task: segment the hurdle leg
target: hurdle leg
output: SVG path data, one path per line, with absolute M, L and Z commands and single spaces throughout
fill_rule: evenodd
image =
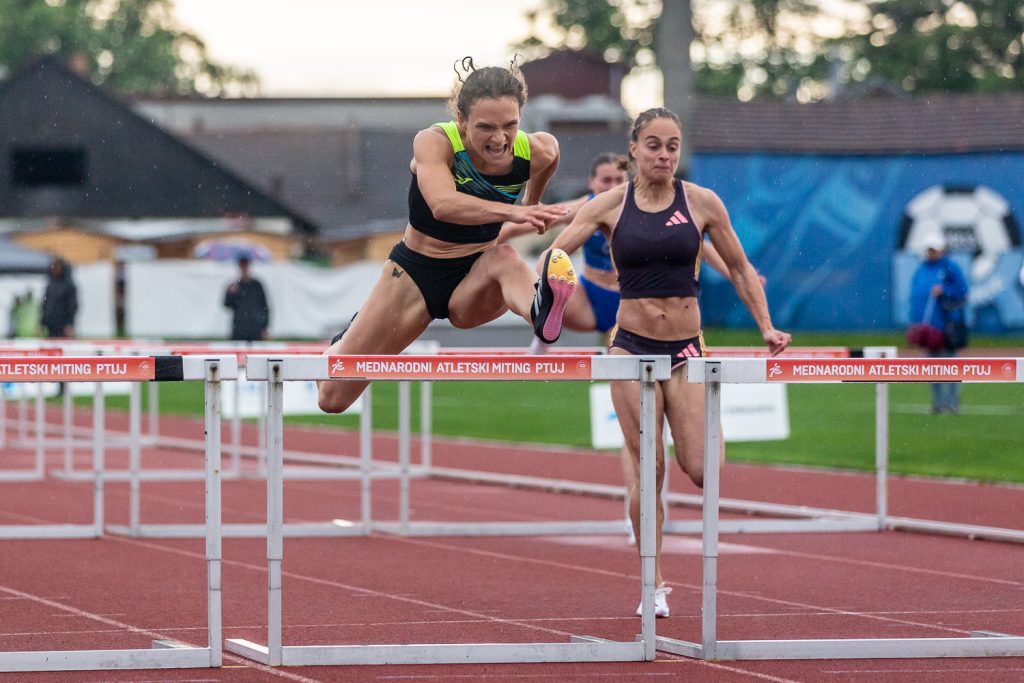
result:
M 159 437 L 159 382 L 150 382 L 148 385 L 148 411 L 149 425 L 148 436 L 155 445 Z
M 206 555 L 208 567 L 208 646 L 210 650 L 210 667 L 219 667 L 222 663 L 222 603 L 221 580 L 222 543 L 221 480 L 221 387 L 218 362 L 209 360 L 205 364 L 205 406 L 206 528 Z
M 6 434 L 8 425 L 7 412 L 7 386 L 0 384 L 0 449 L 6 448 L 7 442 L 7 434 Z
M 105 401 L 104 386 L 102 382 L 95 382 L 93 405 L 93 455 L 94 507 L 93 514 L 94 534 L 97 538 L 103 536 L 104 526 L 104 480 L 105 458 Z
M 361 518 L 364 534 L 369 535 L 372 522 L 372 429 L 372 383 L 365 388 L 362 398 L 362 410 L 360 414 L 360 456 Z
M 410 407 L 410 386 L 408 381 L 400 381 L 398 386 L 399 392 L 399 423 L 400 427 L 399 438 L 400 497 L 399 532 L 404 535 L 409 534 L 410 511 Z
M 282 363 L 272 362 L 268 366 L 266 426 L 266 449 L 260 449 L 266 456 L 268 536 L 267 546 L 268 568 L 268 665 L 275 666 L 282 664 L 282 571 L 283 549 L 283 396 Z
M 640 514 L 640 537 L 638 541 L 641 561 L 642 597 L 641 635 L 644 647 L 644 660 L 653 661 L 656 656 L 655 609 L 654 603 L 657 538 L 656 528 L 657 522 L 656 507 L 659 503 L 656 476 L 656 398 L 653 362 L 643 361 L 640 366 Z
M 876 383 L 875 388 L 875 425 L 876 501 L 876 517 L 878 530 L 884 530 L 888 523 L 888 491 L 887 487 L 889 448 L 889 385 L 885 383 Z M 892 347 L 868 347 L 863 350 L 865 358 L 891 358 L 896 356 L 896 349 Z
M 717 655 L 717 569 L 719 526 L 719 508 L 721 429 L 720 401 L 721 397 L 721 363 L 711 361 L 705 365 L 705 426 L 702 547 L 703 565 L 702 598 L 702 645 L 701 658 L 706 659 L 715 659 Z
M 241 476 L 241 438 L 242 424 L 240 414 L 240 397 L 243 379 L 237 379 L 234 384 L 234 391 L 232 395 L 232 406 L 233 410 L 231 422 L 231 466 L 230 470 L 233 476 Z
M 71 476 L 74 470 L 74 450 L 73 427 L 73 412 L 72 383 L 67 383 L 63 398 L 62 405 L 63 433 L 64 439 L 64 474 Z
M 43 392 L 43 386 L 40 382 L 37 386 L 37 391 L 35 399 L 35 428 L 36 434 L 35 465 L 34 478 L 40 480 L 44 478 L 45 474 L 45 440 L 46 436 L 45 432 L 44 413 L 45 406 Z
M 421 417 L 420 421 L 421 429 L 421 452 L 420 463 L 425 475 L 429 475 L 432 463 L 432 387 L 433 383 L 429 381 L 424 381 L 420 383 L 421 391 Z
M 270 428 L 268 424 L 269 419 L 268 411 L 260 411 L 257 417 L 257 449 L 259 454 L 257 458 L 257 469 L 258 475 L 262 477 L 267 475 L 267 462 L 269 457 L 268 450 L 268 435 Z M 260 396 L 263 404 L 269 406 L 269 397 L 266 393 L 270 391 L 270 387 L 261 383 L 259 387 Z
M 875 437 L 876 481 L 876 513 L 878 529 L 882 530 L 886 529 L 888 512 L 887 505 L 887 490 L 889 427 L 888 417 L 889 409 L 889 385 L 880 383 L 875 385 L 876 397 L 876 430 Z
M 18 387 L 17 412 L 18 430 L 18 440 L 22 446 L 28 443 L 27 394 L 27 384 L 19 382 Z
M 140 529 L 140 471 L 141 467 L 140 430 L 140 388 L 138 382 L 131 382 L 129 391 L 129 535 L 138 536 Z

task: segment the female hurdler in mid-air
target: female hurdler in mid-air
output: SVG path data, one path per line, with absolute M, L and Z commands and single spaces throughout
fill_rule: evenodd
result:
M 561 250 L 552 250 L 544 261 L 540 278 L 511 246 L 496 244 L 502 222 L 528 223 L 540 234 L 565 213 L 565 208 L 539 203 L 560 159 L 557 140 L 546 132 L 527 134 L 519 129 L 521 110 L 526 101 L 526 86 L 515 62 L 508 68 L 475 68 L 468 57 L 460 62 L 467 75 L 459 78 L 450 104 L 456 119 L 421 130 L 414 139 L 409 196 L 409 221 L 402 240 L 394 247 L 376 285 L 347 330 L 324 352 L 329 355 L 398 354 L 417 338 L 434 318 L 448 318 L 456 328 L 472 328 L 494 320 L 510 309 L 525 319 L 544 342 L 551 343 L 558 339 L 565 307 L 577 284 L 570 260 Z M 328 380 L 319 382 L 319 406 L 325 412 L 343 412 L 364 391 L 366 382 Z

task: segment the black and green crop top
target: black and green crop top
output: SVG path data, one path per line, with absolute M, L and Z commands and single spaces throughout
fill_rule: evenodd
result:
M 496 176 L 482 174 L 474 167 L 464 147 L 455 121 L 434 124 L 446 133 L 454 150 L 454 161 L 451 172 L 458 191 L 483 199 L 512 204 L 519 198 L 530 175 L 530 146 L 527 134 L 519 130 L 513 144 L 514 159 L 511 172 Z M 468 244 L 489 242 L 497 238 L 501 227 L 500 222 L 477 225 L 461 225 L 436 219 L 418 187 L 417 177 L 414 172 L 411 182 L 408 197 L 410 224 L 422 233 L 439 240 L 453 243 Z

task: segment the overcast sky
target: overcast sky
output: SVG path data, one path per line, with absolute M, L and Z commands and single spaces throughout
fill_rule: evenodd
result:
M 512 54 L 508 46 L 529 33 L 525 12 L 540 5 L 542 0 L 511 0 L 471 2 L 464 0 L 377 0 L 372 2 L 341 0 L 174 0 L 178 22 L 204 39 L 214 60 L 252 69 L 260 76 L 263 96 L 447 95 L 453 80 L 452 63 L 458 58 L 471 54 L 479 65 L 504 65 Z

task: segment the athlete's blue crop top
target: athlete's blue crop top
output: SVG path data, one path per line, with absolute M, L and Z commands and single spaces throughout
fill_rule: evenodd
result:
M 614 268 L 611 261 L 611 255 L 609 243 L 602 232 L 595 231 L 582 246 L 584 263 L 588 267 L 598 270 L 613 272 Z M 596 195 L 592 192 L 587 200 L 593 199 Z
M 699 291 L 698 277 L 701 258 L 702 237 L 689 210 L 681 181 L 675 181 L 675 199 L 669 207 L 659 212 L 651 213 L 639 209 L 635 202 L 633 181 L 628 184 L 621 216 L 612 233 L 611 244 L 612 258 L 618 274 L 621 299 L 684 297 L 696 297 Z
M 518 131 L 513 146 L 514 155 L 512 168 L 509 173 L 497 176 L 481 174 L 473 165 L 463 144 L 455 122 L 434 123 L 447 134 L 454 151 L 454 161 L 451 172 L 458 191 L 483 199 L 512 204 L 518 199 L 530 175 L 530 148 L 528 135 L 522 131 Z M 408 193 L 409 221 L 413 227 L 427 235 L 446 242 L 467 244 L 489 242 L 497 238 L 501 227 L 501 222 L 474 225 L 463 225 L 441 221 L 435 218 L 419 188 L 417 178 L 414 172 Z

